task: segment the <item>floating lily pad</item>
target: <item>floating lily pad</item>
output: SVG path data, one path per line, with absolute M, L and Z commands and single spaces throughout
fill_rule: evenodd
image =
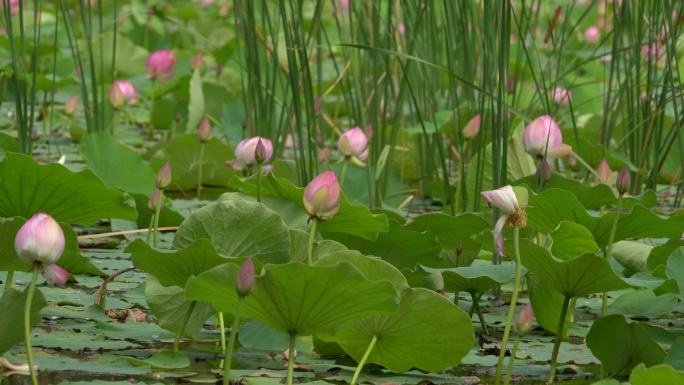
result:
M 140 359 L 133 357 L 126 356 L 122 358 L 134 366 L 149 366 L 156 369 L 180 369 L 188 367 L 191 363 L 189 358 L 183 353 L 166 350 L 164 350 L 145 359 Z

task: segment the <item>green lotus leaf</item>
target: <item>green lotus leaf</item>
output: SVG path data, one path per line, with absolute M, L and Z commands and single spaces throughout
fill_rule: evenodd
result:
M 28 291 L 27 289 L 21 292 L 11 288 L 0 300 L 0 313 L 2 316 L 2 322 L 0 322 L 0 356 L 11 348 L 16 344 L 24 340 L 24 312 Z M 41 311 L 46 304 L 44 297 L 40 290 L 35 290 L 33 300 L 31 305 L 30 324 L 33 328 L 41 319 Z
M 599 248 L 595 241 L 591 232 L 583 226 L 569 221 L 562 221 L 554 231 L 550 235 L 553 241 L 551 252 L 553 256 L 563 260 L 568 260 L 586 254 L 595 254 L 599 252 Z

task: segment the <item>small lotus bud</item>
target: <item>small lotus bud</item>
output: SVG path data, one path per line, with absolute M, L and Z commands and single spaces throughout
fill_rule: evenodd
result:
M 256 155 L 258 142 L 261 142 L 263 149 L 262 156 L 263 154 L 263 159 L 262 163 L 268 162 L 271 158 L 273 154 L 273 146 L 270 140 L 256 136 L 239 142 L 235 149 L 235 162 L 231 162 L 231 167 L 232 167 L 238 170 L 242 170 L 254 165 L 257 161 L 255 157 Z
M 263 143 L 261 139 L 259 139 L 255 147 L 254 157 L 255 161 L 259 164 L 263 163 L 267 158 L 268 154 L 264 144 Z
M 332 171 L 326 171 L 314 178 L 306 187 L 303 198 L 304 207 L 310 216 L 315 217 L 321 220 L 329 220 L 335 215 L 339 208 L 341 195 L 340 186 L 335 173 Z
M 172 178 L 172 170 L 169 162 L 167 161 L 159 170 L 157 174 L 156 184 L 158 189 L 166 189 L 170 185 Z
M 477 114 L 467 123 L 463 129 L 463 136 L 467 139 L 474 138 L 478 134 L 480 130 L 481 118 L 480 114 Z
M 423 278 L 423 283 L 426 288 L 435 291 L 440 292 L 444 290 L 444 280 L 442 274 L 439 272 L 433 272 Z
M 552 93 L 552 98 L 555 103 L 564 107 L 566 107 L 570 104 L 572 95 L 566 88 L 560 87 L 555 87 Z
M 45 280 L 61 286 L 65 284 L 69 277 L 69 273 L 64 269 L 56 264 L 44 264 L 41 268 L 41 273 Z
M 236 278 L 236 290 L 239 296 L 244 297 L 248 295 L 251 291 L 254 285 L 255 281 L 255 271 L 253 262 L 251 258 L 248 258 L 243 264 L 240 269 Z
M 119 87 L 113 86 L 110 89 L 109 97 L 112 107 L 116 109 L 120 108 L 125 102 L 125 100 L 123 95 Z
M 72 96 L 67 103 L 64 110 L 67 115 L 73 115 L 77 107 L 78 101 L 76 97 L 77 96 Z
M 596 43 L 599 41 L 600 37 L 600 31 L 598 27 L 596 26 L 591 26 L 584 31 L 584 37 L 586 42 L 589 43 Z
M 621 170 L 618 175 L 616 182 L 616 187 L 620 195 L 624 194 L 630 189 L 631 185 L 631 179 L 630 175 L 629 170 L 625 164 Z
M 210 120 L 205 116 L 201 121 L 198 127 L 198 137 L 201 143 L 205 143 L 211 140 L 212 136 L 212 128 Z
M 362 161 L 366 160 L 368 155 L 367 142 L 367 138 L 361 127 L 355 127 L 344 132 L 338 140 L 338 150 L 340 154 L 346 157 L 354 156 L 355 157 Z
M 522 336 L 528 333 L 532 329 L 534 318 L 533 310 L 531 304 L 527 303 L 521 310 L 518 314 L 515 323 L 515 329 L 518 334 Z
M 603 183 L 608 183 L 611 177 L 612 173 L 612 171 L 606 159 L 605 158 L 600 161 L 598 166 L 596 170 L 597 180 L 598 182 Z
M 318 151 L 318 162 L 322 164 L 328 164 L 330 161 L 330 157 L 331 151 L 329 146 L 324 147 Z
M 198 53 L 193 59 L 191 65 L 192 69 L 195 70 L 201 67 L 203 63 L 204 59 L 203 55 L 200 53 Z
M 53 264 L 57 262 L 61 256 L 64 250 L 65 242 L 64 234 L 58 223 L 50 216 L 44 213 L 37 213 L 30 218 L 19 230 L 16 235 L 14 244 L 16 252 L 21 259 L 26 263 L 31 264 L 38 262 L 45 264 Z
M 150 77 L 154 79 L 169 80 L 173 77 L 173 68 L 177 62 L 172 51 L 168 50 L 159 50 L 161 51 L 156 51 L 150 54 L 146 60 L 145 67 Z
M 137 88 L 128 81 L 117 81 L 119 80 L 113 82 L 111 87 L 109 96 L 111 104 L 115 108 L 119 108 L 126 103 L 132 104 L 136 101 L 138 96 L 138 92 Z
M 148 201 L 148 209 L 156 213 L 157 205 L 161 203 L 160 201 L 161 197 L 161 191 L 158 187 L 153 193 Z
M 527 153 L 534 157 L 540 158 L 545 156 L 549 158 L 556 159 L 568 155 L 572 152 L 572 147 L 562 142 L 562 134 L 556 122 L 548 115 L 544 115 L 535 119 L 526 126 L 523 135 L 523 145 Z

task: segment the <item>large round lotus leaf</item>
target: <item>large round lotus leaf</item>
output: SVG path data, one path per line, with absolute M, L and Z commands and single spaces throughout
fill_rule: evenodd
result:
M 154 276 L 148 275 L 147 279 L 145 292 L 147 303 L 152 313 L 158 320 L 160 326 L 175 333 L 179 332 L 185 323 L 184 335 L 191 336 L 196 336 L 201 330 L 203 325 L 210 315 L 215 314 L 211 306 L 204 303 L 195 303 L 185 300 L 184 289 L 176 286 L 162 286 Z
M 397 292 L 389 281 L 369 281 L 349 262 L 341 262 L 333 266 L 309 266 L 295 261 L 280 265 L 266 264 L 263 269 L 263 275 L 257 277 L 253 291 L 245 298 L 241 317 L 255 319 L 285 334 L 310 335 L 322 332 L 328 332 L 347 321 L 374 314 L 391 312 L 396 309 Z M 218 311 L 232 314 L 235 310 L 237 299 L 235 288 L 235 279 L 239 267 L 233 264 L 225 264 L 216 267 L 188 281 L 186 288 L 186 300 L 191 301 L 201 301 L 213 304 Z
M 460 292 L 479 293 L 495 288 L 499 285 L 511 282 L 515 276 L 515 269 L 513 265 L 507 263 L 502 265 L 480 264 L 466 267 L 462 267 L 447 269 L 437 269 L 426 267 L 421 268 L 428 273 L 441 273 L 444 279 L 445 291 L 459 293 Z
M 186 248 L 195 241 L 202 238 L 209 239 L 216 251 L 223 255 L 231 257 L 254 257 L 263 262 L 281 263 L 288 261 L 290 254 L 290 239 L 289 230 L 278 214 L 264 205 L 256 202 L 236 198 L 228 200 L 219 201 L 204 207 L 194 213 L 183 222 L 177 232 L 173 244 L 175 248 Z
M 590 231 L 585 227 L 576 223 L 567 221 L 562 221 L 554 231 L 550 235 L 553 241 L 551 249 L 552 255 L 563 260 L 569 260 L 585 254 L 595 254 L 599 252 L 599 248 L 594 239 Z
M 397 372 L 403 372 L 415 368 L 438 373 L 448 367 L 456 366 L 469 351 L 474 343 L 473 328 L 468 314 L 440 295 L 424 288 L 408 289 L 403 292 L 398 311 L 393 314 L 378 315 L 363 318 L 344 324 L 334 336 L 326 337 L 340 344 L 345 351 L 357 361 L 361 359 L 373 337 L 377 336 L 377 342 L 369 357 L 368 362 L 378 364 Z
M 323 266 L 333 266 L 341 261 L 345 261 L 352 264 L 368 279 L 373 281 L 388 280 L 399 291 L 409 287 L 409 285 L 402 273 L 391 264 L 379 258 L 375 257 L 366 256 L 354 250 L 342 250 L 333 252 L 324 256 L 316 261 L 316 265 Z
M 607 376 L 617 376 L 629 374 L 632 368 L 642 362 L 650 366 L 662 363 L 665 358 L 665 354 L 658 344 L 649 335 L 644 327 L 637 323 L 627 323 L 624 317 L 620 315 L 611 315 L 594 322 L 586 338 L 587 344 L 593 355 L 601 361 Z
M 679 385 L 684 384 L 684 373 L 676 370 L 670 365 L 657 365 L 648 368 L 643 363 L 635 367 L 630 376 L 630 385 Z
M 21 292 L 12 289 L 5 294 L 0 301 L 0 313 L 2 316 L 2 322 L 0 322 L 0 355 L 12 348 L 16 344 L 24 340 L 24 311 L 28 290 Z M 40 290 L 36 290 L 31 304 L 30 325 L 36 325 L 41 319 L 41 310 L 47 304 Z

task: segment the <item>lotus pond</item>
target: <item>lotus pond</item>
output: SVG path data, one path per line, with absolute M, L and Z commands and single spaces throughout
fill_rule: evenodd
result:
M 684 123 L 684 3 L 678 0 L 460 1 L 386 0 L 1 0 L 0 29 L 0 384 L 128 384 L 195 383 L 260 385 L 517 384 L 684 385 L 684 212 L 683 208 Z

